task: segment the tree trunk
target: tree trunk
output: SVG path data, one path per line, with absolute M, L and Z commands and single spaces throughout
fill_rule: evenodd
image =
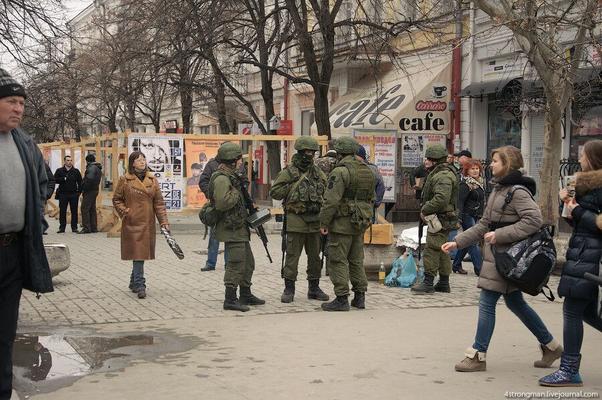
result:
M 317 127 L 318 135 L 326 135 L 330 141 L 331 137 L 329 114 L 328 93 L 328 85 L 319 85 L 316 87 L 314 87 L 314 104 L 315 122 Z
M 558 218 L 559 169 L 562 141 L 562 133 L 561 112 L 548 111 L 545 116 L 544 137 L 544 156 L 542 169 L 540 173 L 539 204 L 543 217 L 544 224 L 556 225 Z
M 116 116 L 114 113 L 113 115 L 109 116 L 107 126 L 108 124 L 109 131 L 110 133 L 114 133 L 118 131 L 116 121 Z
M 215 66 L 213 66 L 214 73 L 215 95 L 216 107 L 218 119 L 220 130 L 222 134 L 226 134 L 231 132 L 231 128 L 229 125 L 227 118 L 227 111 L 225 101 L 225 87 L 219 75 L 215 70 Z
M 192 106 L 192 95 L 191 90 L 189 84 L 184 84 L 180 86 L 180 97 L 182 110 L 181 112 L 182 118 L 183 130 L 185 134 L 191 133 Z

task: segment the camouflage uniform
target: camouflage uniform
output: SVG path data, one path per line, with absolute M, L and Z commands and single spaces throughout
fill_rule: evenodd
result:
M 425 271 L 425 280 L 411 289 L 414 294 L 429 294 L 436 291 L 449 292 L 449 276 L 452 271 L 451 261 L 448 255 L 441 250 L 441 246 L 446 242 L 450 231 L 457 228 L 458 221 L 457 204 L 459 186 L 455 172 L 446 161 L 447 152 L 443 146 L 435 145 L 427 148 L 426 158 L 433 160 L 436 164 L 429 173 L 422 190 L 421 207 L 421 214 L 425 216 L 436 214 L 442 226 L 441 231 L 434 233 L 428 232 L 425 250 L 423 256 Z M 434 277 L 438 274 L 440 278 L 438 284 L 433 286 Z
M 328 297 L 319 287 L 319 281 L 321 274 L 320 247 L 319 214 L 326 185 L 326 176 L 320 169 L 315 166 L 312 153 L 319 149 L 318 142 L 312 137 L 300 137 L 295 143 L 295 149 L 299 152 L 293 156 L 292 164 L 279 173 L 270 191 L 270 196 L 274 199 L 283 201 L 285 212 L 285 231 L 282 238 L 286 241 L 286 257 L 281 276 L 285 279 L 285 289 L 281 298 L 282 302 L 288 303 L 293 301 L 299 260 L 304 247 L 308 258 L 307 277 L 309 284 L 308 298 L 326 301 Z
M 363 264 L 363 236 L 366 229 L 370 224 L 373 213 L 375 178 L 369 167 L 364 163 L 356 159 L 355 154 L 359 145 L 354 139 L 347 137 L 342 137 L 335 142 L 335 149 L 341 158 L 329 176 L 325 196 L 324 204 L 320 213 L 320 227 L 328 230 L 329 238 L 329 251 L 328 268 L 337 298 L 330 303 L 322 303 L 322 309 L 326 311 L 349 311 L 349 304 L 348 300 L 349 290 L 348 282 L 351 281 L 355 295 L 351 305 L 360 308 L 365 308 L 365 293 L 367 289 L 367 280 Z
M 236 162 L 243 156 L 239 145 L 228 142 L 222 145 L 218 151 L 218 160 L 220 164 L 217 171 L 212 175 L 208 191 L 209 199 L 221 215 L 215 227 L 215 238 L 221 242 L 225 242 L 225 249 L 227 256 L 224 283 L 226 290 L 224 305 L 224 309 L 248 311 L 247 305 L 260 305 L 266 303 L 252 294 L 250 289 L 252 277 L 254 270 L 254 257 L 250 245 L 250 231 L 246 222 L 249 215 L 244 203 L 244 198 L 242 193 L 245 189 L 236 170 Z M 237 298 L 236 292 L 240 285 L 240 302 Z

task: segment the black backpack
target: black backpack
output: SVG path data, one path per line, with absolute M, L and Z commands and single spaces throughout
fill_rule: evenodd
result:
M 554 301 L 555 297 L 547 284 L 556 262 L 556 250 L 553 241 L 553 227 L 543 226 L 540 230 L 525 239 L 515 243 L 505 251 L 499 252 L 492 246 L 497 271 L 508 281 L 525 293 L 536 296 L 542 292 L 549 301 Z M 524 190 L 532 196 L 530 191 L 526 187 L 519 185 L 515 185 L 508 192 L 502 209 L 502 213 L 510 203 L 516 190 Z M 543 291 L 544 287 L 549 291 L 549 296 Z

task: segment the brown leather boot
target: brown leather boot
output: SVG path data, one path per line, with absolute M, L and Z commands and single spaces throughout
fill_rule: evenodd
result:
M 465 358 L 460 362 L 455 365 L 455 370 L 459 372 L 469 372 L 486 371 L 486 353 L 480 352 L 473 348 L 468 348 L 465 353 Z

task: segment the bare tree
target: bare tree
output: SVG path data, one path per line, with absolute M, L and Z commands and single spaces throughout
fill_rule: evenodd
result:
M 576 0 L 561 2 L 557 1 L 533 0 L 512 1 L 506 0 L 475 0 L 475 5 L 489 15 L 495 25 L 507 27 L 513 34 L 516 43 L 540 79 L 544 89 L 545 101 L 544 152 L 542 169 L 540 175 L 539 204 L 546 224 L 555 224 L 558 218 L 558 171 L 561 154 L 562 136 L 562 118 L 566 109 L 574 95 L 575 76 L 585 60 L 584 48 L 592 44 L 599 46 L 590 34 L 600 21 L 599 0 Z M 570 57 L 566 56 L 567 47 L 564 43 L 569 43 Z
M 0 45 L 13 59 L 19 63 L 33 66 L 29 53 L 33 47 L 40 43 L 52 43 L 51 39 L 57 36 L 65 34 L 65 30 L 61 28 L 61 20 L 59 16 L 62 0 L 4 0 L 0 4 Z

